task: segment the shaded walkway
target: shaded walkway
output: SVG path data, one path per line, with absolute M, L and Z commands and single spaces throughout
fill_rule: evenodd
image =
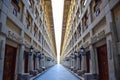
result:
M 58 64 L 56 65 L 51 68 L 46 72 L 40 76 L 33 80 L 81 80 L 78 78 L 66 69 L 62 66 L 63 65 Z

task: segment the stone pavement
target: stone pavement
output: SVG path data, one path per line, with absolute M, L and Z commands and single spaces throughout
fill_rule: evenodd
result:
M 47 71 L 43 74 L 34 79 L 35 80 L 82 80 L 80 79 L 70 72 L 65 68 L 61 65 L 59 64 L 58 64 L 54 66 Z

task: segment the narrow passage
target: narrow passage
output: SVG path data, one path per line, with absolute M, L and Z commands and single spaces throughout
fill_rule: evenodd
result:
M 56 65 L 51 68 L 46 72 L 35 79 L 33 80 L 80 80 L 80 79 L 70 72 L 65 68 L 61 65 L 59 64 Z

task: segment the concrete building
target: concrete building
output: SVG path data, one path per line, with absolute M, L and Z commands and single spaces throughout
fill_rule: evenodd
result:
M 60 50 L 61 58 L 61 63 L 70 69 L 74 72 L 81 76 L 85 78 L 85 80 L 91 80 L 90 78 L 97 80 L 120 80 L 120 35 L 119 36 L 120 32 L 120 1 L 118 0 L 65 0 L 64 3 L 64 11 L 62 32 L 61 51 Z
M 56 46 L 54 30 L 53 22 L 52 11 L 51 1 L 49 0 L 0 0 L 0 80 L 19 80 L 21 74 L 22 75 L 27 75 L 31 76 L 35 75 L 42 70 L 43 70 L 55 64 L 56 60 Z

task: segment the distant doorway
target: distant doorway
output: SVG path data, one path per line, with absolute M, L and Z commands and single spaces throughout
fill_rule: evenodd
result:
M 34 53 L 33 57 L 33 61 L 34 63 L 33 64 L 34 68 L 33 69 L 35 70 L 36 63 L 35 58 L 36 60 L 36 55 Z
M 107 51 L 107 46 L 105 45 L 102 46 L 97 48 L 98 57 L 98 61 L 99 73 L 100 80 L 109 80 L 108 73 L 108 64 Z
M 27 73 L 28 73 L 28 52 L 26 51 L 24 51 L 24 70 L 25 68 L 24 72 Z
M 80 68 L 81 70 L 81 65 L 82 59 L 82 55 L 81 54 L 79 55 L 80 61 Z
M 86 56 L 86 61 L 87 69 L 87 73 L 91 72 L 90 71 L 90 51 L 86 52 L 87 55 Z
M 16 60 L 17 48 L 13 47 L 9 45 L 6 45 L 5 49 L 5 53 L 4 64 L 4 69 L 3 76 L 3 80 L 14 80 L 15 74 L 15 70 Z

